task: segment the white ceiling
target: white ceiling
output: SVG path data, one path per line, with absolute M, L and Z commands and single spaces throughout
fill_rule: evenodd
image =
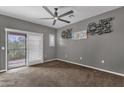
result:
M 54 8 L 57 7 L 60 9 L 58 11 L 59 15 L 60 15 L 64 13 L 70 11 L 68 10 L 73 10 L 74 12 L 74 16 L 76 17 L 71 18 L 68 16 L 62 18 L 70 21 L 72 22 L 69 24 L 58 21 L 57 22 L 55 26 L 52 25 L 53 19 L 49 20 L 42 20 L 38 18 L 42 18 L 51 17 L 51 15 L 46 12 L 42 7 L 43 6 L 0 6 L 0 14 L 6 15 L 9 16 L 20 19 L 25 20 L 30 22 L 39 24 L 55 28 L 60 28 L 64 26 L 69 25 L 73 23 L 75 23 L 87 18 L 98 15 L 105 12 L 121 7 L 119 6 L 49 6 L 48 8 L 53 12 L 54 12 Z

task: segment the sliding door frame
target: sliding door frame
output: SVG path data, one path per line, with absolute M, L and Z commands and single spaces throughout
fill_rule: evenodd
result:
M 24 48 L 21 48 L 22 49 L 23 49 L 25 57 L 22 58 L 26 60 L 24 61 L 23 65 L 13 66 L 11 68 L 11 65 L 9 65 L 10 59 L 9 61 L 9 56 L 8 58 L 8 62 L 7 63 L 8 69 L 12 69 L 21 67 L 26 66 L 26 63 L 27 59 L 26 61 L 27 57 L 27 35 L 23 33 L 16 32 L 10 31 L 12 32 L 8 32 L 7 35 L 7 45 L 8 43 L 7 49 L 8 53 L 9 53 L 10 49 L 11 50 L 13 51 L 14 49 L 10 48 L 9 47 L 9 42 L 8 44 L 9 41 L 9 35 L 19 36 L 23 36 L 25 38 L 24 45 L 25 43 Z M 16 47 L 17 52 L 19 48 L 20 49 L 19 47 L 17 49 Z M 13 61 L 17 61 L 18 59 L 17 60 L 13 60 Z M 10 54 L 8 54 L 6 54 L 8 55 Z M 11 53 L 11 52 L 10 51 L 10 53 Z
M 29 66 L 29 62 L 28 58 L 29 56 L 29 52 L 28 48 L 29 46 L 28 45 L 29 41 L 28 43 L 28 38 L 30 34 L 34 33 L 35 32 L 21 30 L 8 28 L 5 28 L 5 71 L 9 70 L 8 69 L 8 52 L 7 54 L 8 48 L 8 42 L 7 44 L 8 40 L 7 42 L 8 38 L 8 35 L 7 37 L 8 33 L 9 32 L 13 32 L 17 33 L 15 32 L 25 34 L 27 38 L 26 39 L 26 66 Z M 43 61 L 44 63 L 44 59 L 43 57 Z M 42 33 L 41 33 L 42 35 L 44 34 Z M 43 40 L 42 41 L 43 43 Z M 43 48 L 43 45 L 42 46 Z M 44 58 L 44 55 L 43 56 Z

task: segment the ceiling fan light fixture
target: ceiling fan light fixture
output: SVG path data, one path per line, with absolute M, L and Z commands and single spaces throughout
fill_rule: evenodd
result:
M 58 20 L 58 17 L 54 17 L 55 20 Z

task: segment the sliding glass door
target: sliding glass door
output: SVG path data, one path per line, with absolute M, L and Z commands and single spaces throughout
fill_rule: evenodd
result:
M 26 34 L 16 33 L 12 32 L 8 32 L 7 36 L 8 38 L 8 43 L 7 41 L 8 46 L 7 51 L 8 55 L 7 59 L 9 59 L 7 61 L 8 69 L 17 68 L 15 67 L 25 66 L 26 64 Z
M 6 30 L 6 69 L 10 69 L 19 67 L 32 65 L 36 64 L 43 63 L 43 33 L 34 33 L 25 31 L 10 29 L 6 28 L 8 29 L 4 29 Z

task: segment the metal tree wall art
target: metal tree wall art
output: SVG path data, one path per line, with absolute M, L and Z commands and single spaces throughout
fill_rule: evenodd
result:
M 72 38 L 72 27 L 71 29 L 67 29 L 67 30 L 62 32 L 61 37 L 64 39 L 68 39 Z
M 88 25 L 87 33 L 90 33 L 92 35 L 96 34 L 97 28 L 97 24 L 94 22 L 90 23 Z
M 87 30 L 88 34 L 94 35 L 97 34 L 99 35 L 112 32 L 112 25 L 111 21 L 115 18 L 112 17 L 108 18 L 99 20 L 99 23 L 98 24 L 94 22 L 88 24 L 88 26 Z

